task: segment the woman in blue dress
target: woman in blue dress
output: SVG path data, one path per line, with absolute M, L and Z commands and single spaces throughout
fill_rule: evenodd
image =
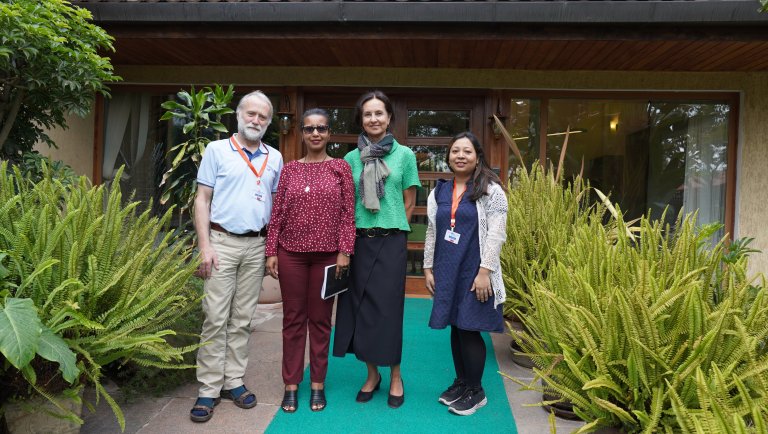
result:
M 453 181 L 440 180 L 428 198 L 428 224 L 425 242 L 424 272 L 427 289 L 434 295 L 434 301 L 429 326 L 436 329 L 451 328 L 451 347 L 456 376 L 453 383 L 439 398 L 439 402 L 449 406 L 449 411 L 461 415 L 470 415 L 488 402 L 481 384 L 487 349 L 480 332 L 503 332 L 502 305 L 505 295 L 499 260 L 501 248 L 506 238 L 507 200 L 498 175 L 489 167 L 479 140 L 469 131 L 454 137 L 449 145 L 447 162 L 454 175 Z

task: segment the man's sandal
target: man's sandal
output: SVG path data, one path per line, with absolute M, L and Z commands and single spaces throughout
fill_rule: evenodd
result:
M 282 410 L 287 413 L 293 413 L 297 410 L 298 406 L 298 389 L 294 390 L 285 390 L 283 398 L 281 405 Z
M 326 407 L 327 403 L 323 389 L 315 390 L 317 389 L 312 389 L 310 399 L 310 407 L 312 411 L 322 411 Z
M 221 398 L 232 400 L 234 404 L 238 407 L 245 409 L 249 409 L 255 407 L 257 404 L 257 400 L 255 395 L 251 392 L 246 389 L 244 385 L 234 389 L 228 390 L 221 390 Z
M 190 412 L 190 419 L 194 422 L 203 423 L 201 422 L 206 422 L 212 418 L 214 410 L 213 406 L 214 407 L 220 403 L 220 398 L 198 398 L 195 404 Z M 207 403 L 212 401 L 212 405 Z

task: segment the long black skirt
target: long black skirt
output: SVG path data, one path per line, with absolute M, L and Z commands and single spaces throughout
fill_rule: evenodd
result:
M 406 269 L 407 261 L 407 237 L 405 231 L 383 237 L 357 237 L 355 244 L 355 252 L 351 265 L 351 281 L 349 290 L 339 295 L 337 307 L 333 355 L 341 358 L 347 353 L 354 353 L 359 360 L 381 366 L 400 365 L 402 352 L 403 323 Z

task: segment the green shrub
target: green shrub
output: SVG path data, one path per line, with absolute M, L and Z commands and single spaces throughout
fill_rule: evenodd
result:
M 3 330 L 1 350 L 7 361 L 0 372 L 4 384 L 16 384 L 16 388 L 3 390 L 3 400 L 38 393 L 56 402 L 52 395 L 60 391 L 49 386 L 56 384 L 59 389 L 75 389 L 88 381 L 96 386 L 97 400 L 103 398 L 109 403 L 123 428 L 124 419 L 119 407 L 101 384 L 102 367 L 115 362 L 167 368 L 184 368 L 183 355 L 196 349 L 197 345 L 173 347 L 168 340 L 174 333 L 170 327 L 200 299 L 184 290 L 197 265 L 186 242 L 167 232 L 170 211 L 159 219 L 150 216 L 149 210 L 138 214 L 136 201 L 123 206 L 119 183 L 113 183 L 109 190 L 103 186 L 91 187 L 85 177 L 70 187 L 47 174 L 39 183 L 30 183 L 17 168 L 9 174 L 7 163 L 0 166 L 0 253 L 5 274 L 2 280 L 0 303 L 5 315 L 21 312 L 24 319 L 12 334 Z M 61 338 L 67 346 L 53 357 L 46 357 L 41 337 L 52 335 Z M 73 379 L 66 361 L 66 351 L 76 354 L 77 372 Z M 57 361 L 67 375 L 50 368 Z M 42 373 L 52 374 L 52 378 L 42 378 Z M 27 384 L 16 382 L 23 376 Z M 72 413 L 65 415 L 79 421 Z
M 573 228 L 586 222 L 590 212 L 602 213 L 602 205 L 590 205 L 588 192 L 589 186 L 582 178 L 577 176 L 569 183 L 564 183 L 558 178 L 552 167 L 546 173 L 540 164 L 535 163 L 530 171 L 519 168 L 510 184 L 508 193 L 507 242 L 502 248 L 500 259 L 507 296 L 504 308 L 505 314 L 513 313 L 521 317 L 525 316 L 530 307 L 526 296 L 529 292 L 528 282 L 537 282 L 545 279 L 550 268 L 565 251 L 574 238 Z
M 143 366 L 131 361 L 125 362 L 114 362 L 105 368 L 105 375 L 111 379 L 119 386 L 121 399 L 127 403 L 148 396 L 161 396 L 178 387 L 196 381 L 194 366 L 196 362 L 196 351 L 183 354 L 183 363 L 188 368 L 171 370 L 150 366 Z M 201 303 L 193 303 L 183 316 L 179 317 L 169 328 L 176 334 L 167 338 L 172 345 L 179 347 L 192 346 L 200 342 L 200 328 L 204 318 Z M 185 290 L 189 293 L 189 298 L 200 298 L 203 294 L 203 280 L 194 276 L 189 281 Z
M 573 227 L 574 235 L 563 255 L 551 264 L 545 279 L 527 282 L 531 289 L 526 298 L 532 309 L 524 319 L 529 332 L 518 335 L 520 346 L 536 361 L 535 373 L 545 381 L 544 390 L 571 402 L 576 413 L 587 422 L 580 433 L 607 426 L 620 426 L 627 432 L 765 432 L 768 416 L 768 296 L 763 278 L 756 283 L 746 277 L 748 251 L 739 241 L 736 249 L 727 247 L 724 239 L 712 249 L 708 238 L 719 228 L 713 225 L 697 228 L 694 215 L 678 217 L 675 227 L 663 227 L 661 222 L 643 218 L 633 233 L 622 221 L 619 212 L 614 225 L 607 226 L 594 214 L 587 223 Z M 540 390 L 537 381 L 524 386 Z
M 72 168 L 63 162 L 58 160 L 52 160 L 36 151 L 30 151 L 23 154 L 20 162 L 17 164 L 24 178 L 34 183 L 41 182 L 48 172 L 52 178 L 60 180 L 65 186 L 73 184 L 78 182 L 79 177 Z

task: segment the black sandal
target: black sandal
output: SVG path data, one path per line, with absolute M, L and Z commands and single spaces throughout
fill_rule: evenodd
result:
M 297 410 L 298 406 L 298 389 L 294 390 L 285 390 L 283 398 L 281 405 L 282 410 L 287 413 L 293 413 Z
M 232 400 L 235 405 L 240 408 L 245 409 L 249 409 L 255 407 L 257 404 L 257 400 L 255 395 L 243 386 L 243 392 L 236 397 L 233 395 L 232 390 L 221 390 L 221 398 L 225 399 Z M 250 401 L 249 398 L 254 398 Z
M 190 413 L 190 419 L 194 422 L 203 423 L 201 422 L 206 422 L 212 418 L 214 411 L 214 407 L 220 403 L 220 398 L 215 398 L 211 406 L 200 404 L 200 399 L 198 398 Z
M 317 389 L 312 389 L 310 399 L 310 409 L 313 411 L 322 411 L 326 407 L 327 403 L 323 389 L 315 390 Z M 319 405 L 319 408 L 314 406 Z

